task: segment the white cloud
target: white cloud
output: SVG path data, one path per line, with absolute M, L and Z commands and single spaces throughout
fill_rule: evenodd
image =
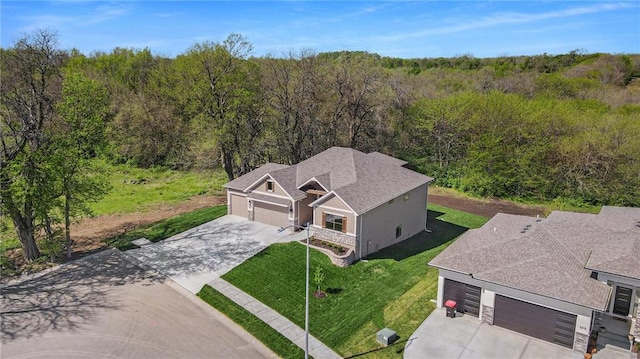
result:
M 443 35 L 509 24 L 517 24 L 528 23 L 557 18 L 562 18 L 624 9 L 637 8 L 638 4 L 622 3 L 606 3 L 589 6 L 565 9 L 534 14 L 511 12 L 497 13 L 478 20 L 461 22 L 457 20 L 458 24 L 432 28 L 422 31 L 375 37 L 375 39 L 381 41 L 396 41 L 405 40 L 411 38 L 421 38 L 436 35 Z

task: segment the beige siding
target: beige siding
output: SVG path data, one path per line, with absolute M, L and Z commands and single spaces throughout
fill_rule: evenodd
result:
M 338 210 L 331 208 L 326 208 L 322 205 L 317 207 L 314 212 L 314 224 L 320 227 L 324 225 L 322 221 L 322 213 L 328 213 L 336 215 L 341 215 L 347 218 L 347 233 L 351 233 L 351 234 L 355 233 L 355 217 L 353 213 L 349 211 L 343 210 Z
M 307 197 L 301 200 L 296 204 L 298 212 L 298 225 L 302 225 L 308 222 L 313 222 L 313 208 L 307 205 L 311 203 L 316 199 L 315 195 L 308 194 Z
M 240 216 L 247 219 L 247 206 L 248 206 L 247 202 L 246 197 L 242 196 L 232 193 L 230 193 L 230 204 L 229 202 L 230 209 L 229 214 Z
M 349 211 L 351 210 L 348 207 L 341 199 L 334 195 L 333 197 L 323 202 L 322 201 L 322 206 L 328 208 L 334 208 Z
M 275 195 L 283 197 L 288 197 L 287 193 L 274 181 L 273 182 L 274 187 L 272 192 L 267 191 L 267 180 L 271 180 L 270 179 L 266 179 L 262 181 L 253 189 L 253 193 L 254 192 L 272 195 Z
M 428 183 L 409 192 L 409 199 L 405 201 L 403 194 L 390 203 L 385 203 L 358 217 L 358 230 L 362 229 L 360 244 L 361 248 L 356 248 L 356 257 L 362 257 L 409 238 L 423 231 L 426 226 L 426 217 L 427 193 Z M 396 229 L 400 224 L 402 227 L 401 235 L 396 239 Z

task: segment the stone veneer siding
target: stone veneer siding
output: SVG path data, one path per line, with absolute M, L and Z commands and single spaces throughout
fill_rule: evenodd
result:
M 317 237 L 318 239 L 330 241 L 355 248 L 356 243 L 356 239 L 354 236 L 333 230 L 321 228 L 312 228 L 313 236 Z
M 253 210 L 249 210 L 248 213 L 248 220 L 253 221 L 254 221 L 254 212 Z
M 586 352 L 588 348 L 589 334 L 575 333 L 574 343 L 573 350 L 577 352 L 583 353 L 587 353 Z
M 493 325 L 494 315 L 494 308 L 489 306 L 484 305 L 486 306 L 482 306 L 482 322 L 491 325 Z

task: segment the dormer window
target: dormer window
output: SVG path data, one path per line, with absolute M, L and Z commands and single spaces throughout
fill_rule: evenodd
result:
M 266 183 L 266 191 L 269 192 L 273 192 L 274 190 L 274 185 L 273 181 L 267 180 Z

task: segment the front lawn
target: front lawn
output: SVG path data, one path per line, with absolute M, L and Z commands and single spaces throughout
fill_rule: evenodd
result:
M 218 310 L 237 323 L 280 357 L 283 358 L 300 358 L 304 356 L 304 351 L 284 336 L 257 317 L 228 298 L 210 286 L 206 284 L 197 295 L 203 300 Z
M 321 288 L 329 294 L 323 299 L 317 299 L 311 296 L 310 311 L 310 332 L 337 352 L 346 357 L 367 353 L 367 357 L 401 357 L 405 341 L 436 306 L 430 300 L 436 298 L 437 288 L 437 270 L 426 266 L 427 262 L 443 250 L 451 241 L 469 228 L 476 228 L 486 222 L 486 218 L 442 207 L 430 205 L 428 227 L 432 233 L 424 233 L 382 251 L 347 268 L 339 268 L 331 264 L 326 256 L 315 250 L 311 250 L 311 280 L 316 267 L 322 267 L 325 273 L 325 280 Z M 305 247 L 297 243 L 274 244 L 223 276 L 223 278 L 279 312 L 300 326 L 304 328 L 304 305 Z M 399 343 L 383 349 L 375 340 L 375 332 L 387 326 L 396 331 L 400 337 Z

